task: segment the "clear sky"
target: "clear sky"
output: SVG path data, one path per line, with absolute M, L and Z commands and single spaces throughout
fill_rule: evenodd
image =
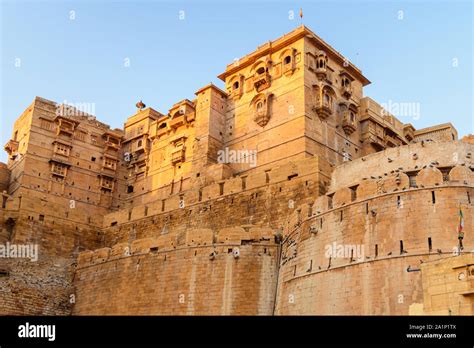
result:
M 165 114 L 174 103 L 186 98 L 193 99 L 195 91 L 211 82 L 224 87 L 217 77 L 235 58 L 243 56 L 269 40 L 273 40 L 300 25 L 299 8 L 303 7 L 303 23 L 360 68 L 373 84 L 365 88 L 364 94 L 383 104 L 416 106 L 419 110 L 399 119 L 418 128 L 451 121 L 461 136 L 474 132 L 473 101 L 473 1 L 270 1 L 266 0 L 240 1 L 20 1 L 0 0 L 1 18 L 1 90 L 0 94 L 1 142 L 2 148 L 11 135 L 13 122 L 37 95 L 57 102 L 91 103 L 98 119 L 115 127 L 122 127 L 125 119 L 136 111 L 135 103 L 141 99 L 149 106 Z M 2 151 L 0 160 L 5 161 L 7 155 Z

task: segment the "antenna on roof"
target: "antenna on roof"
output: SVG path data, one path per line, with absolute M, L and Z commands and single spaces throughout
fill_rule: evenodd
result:
M 301 7 L 300 9 L 300 15 L 299 13 L 300 16 L 302 26 L 303 24 L 303 11 Z

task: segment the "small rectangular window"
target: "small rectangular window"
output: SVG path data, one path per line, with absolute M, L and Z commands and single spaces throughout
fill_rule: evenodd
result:
M 357 200 L 357 187 L 359 186 L 355 185 L 357 186 L 350 187 L 351 193 L 351 200 L 352 202 Z
M 333 198 L 334 194 L 331 194 L 327 196 L 328 198 L 328 209 L 332 209 L 333 207 Z
M 219 183 L 219 191 L 220 193 L 218 194 L 223 195 L 224 193 L 224 183 Z
M 414 188 L 418 187 L 417 186 L 416 181 L 416 177 L 418 173 L 418 171 L 413 171 L 415 172 L 408 172 L 406 173 L 409 179 L 409 187 Z

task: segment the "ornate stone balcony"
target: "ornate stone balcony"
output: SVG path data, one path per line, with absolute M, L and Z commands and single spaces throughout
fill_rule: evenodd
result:
M 270 74 L 267 72 L 265 72 L 261 74 L 255 74 L 253 78 L 253 82 L 255 89 L 259 92 L 269 87 L 270 87 L 270 83 L 271 79 Z
M 326 79 L 328 75 L 327 74 L 327 68 L 325 67 L 320 67 L 315 69 L 316 77 L 317 75 L 318 79 L 322 80 Z
M 19 142 L 15 140 L 11 139 L 5 144 L 4 148 L 7 153 L 11 156 L 15 155 L 17 153 L 19 146 Z
M 173 165 L 180 162 L 184 162 L 184 159 L 185 151 L 183 147 L 172 152 L 171 157 L 171 161 Z
M 327 101 L 323 100 L 318 103 L 319 104 L 313 107 L 313 111 L 315 111 L 321 119 L 325 119 L 332 115 L 333 111 L 332 105 Z
M 349 99 L 352 95 L 353 93 L 353 89 L 351 85 L 345 85 L 341 87 L 341 93 L 345 98 Z
M 352 119 L 351 116 L 351 114 L 349 110 L 348 110 L 343 113 L 342 126 L 343 129 L 347 136 L 348 135 L 352 134 L 357 128 L 356 125 L 355 117 L 354 115 Z
M 184 114 L 179 116 L 175 117 L 170 120 L 169 122 L 169 126 L 172 128 L 177 128 L 182 125 L 184 124 L 185 120 Z

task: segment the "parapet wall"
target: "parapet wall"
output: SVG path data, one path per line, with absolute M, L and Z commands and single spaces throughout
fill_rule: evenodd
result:
M 373 177 L 386 176 L 395 172 L 403 172 L 419 170 L 426 166 L 432 165 L 436 167 L 453 167 L 459 165 L 464 165 L 468 167 L 473 167 L 474 149 L 473 145 L 462 141 L 454 141 L 456 142 L 430 143 L 422 143 L 413 144 L 392 148 L 363 157 L 340 165 L 335 168 L 332 174 L 331 183 L 329 190 L 331 192 L 343 187 L 350 187 L 359 183 L 363 180 Z
M 75 280 L 76 298 L 73 314 L 104 315 L 236 315 L 269 315 L 273 314 L 277 276 L 278 243 L 275 242 L 275 232 L 270 229 L 251 228 L 247 231 L 241 228 L 226 228 L 215 233 L 209 229 L 190 230 L 186 232 L 185 245 L 179 246 L 177 234 L 168 234 L 153 238 L 139 239 L 129 243 L 121 243 L 112 247 L 81 253 L 78 258 Z

